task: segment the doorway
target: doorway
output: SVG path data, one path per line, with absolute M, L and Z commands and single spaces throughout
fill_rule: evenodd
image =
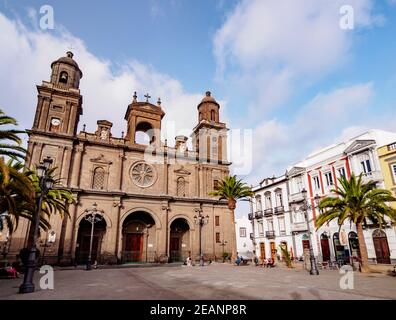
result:
M 382 230 L 378 229 L 373 232 L 373 239 L 376 256 L 377 263 L 385 264 L 389 264 L 391 263 L 390 254 L 386 233 Z
M 322 256 L 323 262 L 331 261 L 330 260 L 330 250 L 329 241 L 328 237 L 327 232 L 323 232 L 321 236 L 321 242 Z
M 274 262 L 276 259 L 277 251 L 275 242 L 270 242 L 271 257 Z
M 186 261 L 187 257 L 191 253 L 190 246 L 190 229 L 187 221 L 183 218 L 178 218 L 171 223 L 170 230 L 169 252 L 170 254 L 170 262 L 181 262 Z
M 265 247 L 265 243 L 261 242 L 260 243 L 260 259 L 262 260 L 266 259 Z

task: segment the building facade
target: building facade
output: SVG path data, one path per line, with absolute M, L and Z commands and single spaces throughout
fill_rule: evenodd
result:
M 252 242 L 251 236 L 253 233 L 251 221 L 245 215 L 244 217 L 235 219 L 236 223 L 236 229 L 237 249 L 238 255 L 248 259 L 252 259 L 254 255 L 254 251 L 255 249 Z
M 112 123 L 106 120 L 98 120 L 96 132 L 86 132 L 85 126 L 78 132 L 78 124 L 83 111 L 83 98 L 78 87 L 83 74 L 70 51 L 66 56 L 51 63 L 51 79 L 37 86 L 38 100 L 33 126 L 29 132 L 27 167 L 33 167 L 47 157 L 51 158 L 63 185 L 72 191 L 76 202 L 69 208 L 70 218 L 60 219 L 59 215 L 53 216 L 50 221 L 52 229 L 46 234 L 41 234 L 39 248 L 49 263 L 83 263 L 88 257 L 91 225 L 85 220 L 93 205 L 103 212 L 103 219 L 94 226 L 92 259 L 102 263 L 114 263 L 168 261 L 183 261 L 190 253 L 192 258 L 198 259 L 201 243 L 204 256 L 213 259 L 221 257 L 222 248 L 215 239 L 218 235 L 228 243 L 225 249 L 230 252 L 235 229 L 226 203 L 208 195 L 229 172 L 226 147 L 227 131 L 226 125 L 220 121 L 220 106 L 208 91 L 197 107 L 197 124 L 191 134 L 193 149 L 189 150 L 187 145 L 188 137 L 176 136 L 174 148 L 161 141 L 161 121 L 165 115 L 159 98 L 156 104 L 150 103 L 148 94 L 145 101 L 139 101 L 136 92 L 126 109 L 125 118 L 127 124 L 125 136 L 117 137 L 112 134 Z M 10 255 L 16 255 L 20 249 L 27 246 L 30 225 L 29 221 L 21 221 L 11 240 Z M 201 234 L 196 217 L 200 214 L 208 218 L 208 224 L 204 225 Z M 136 136 L 142 133 L 148 137 L 146 145 L 137 142 Z
M 394 187 L 392 177 L 393 164 L 396 164 L 392 146 L 396 137 L 395 133 L 378 130 L 371 130 L 354 138 L 339 144 L 333 145 L 313 153 L 287 170 L 285 178 L 287 182 L 287 200 L 290 220 L 284 220 L 290 224 L 290 229 L 293 241 L 294 255 L 298 257 L 306 256 L 311 237 L 314 253 L 319 261 L 350 261 L 351 257 L 360 257 L 356 227 L 347 221 L 340 228 L 335 220 L 324 225 L 317 230 L 316 221 L 317 217 L 320 213 L 317 206 L 318 199 L 332 195 L 331 190 L 338 188 L 338 179 L 342 176 L 350 177 L 353 172 L 356 176 L 363 174 L 363 182 L 375 181 L 379 188 L 386 188 L 390 190 Z M 370 222 L 364 232 L 369 258 L 372 262 L 388 264 L 396 260 L 396 237 L 395 230 L 389 222 L 382 230 Z M 307 200 L 308 210 L 305 210 L 303 204 Z M 306 200 L 303 194 L 302 190 L 306 190 Z M 255 191 L 256 197 L 260 194 L 256 190 Z M 311 234 L 307 233 L 310 228 Z M 256 198 L 252 200 L 257 203 Z

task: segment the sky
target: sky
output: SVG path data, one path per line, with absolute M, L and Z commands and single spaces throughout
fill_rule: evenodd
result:
M 233 163 L 232 171 L 249 184 L 257 185 L 263 178 L 283 174 L 287 168 L 315 150 L 357 135 L 371 128 L 396 131 L 396 36 L 396 0 L 350 0 L 346 3 L 353 9 L 353 19 L 347 20 L 352 29 L 340 27 L 346 13 L 339 10 L 346 4 L 344 0 L 220 0 L 76 1 L 20 1 L 0 0 L 0 106 L 8 114 L 16 118 L 21 128 L 31 128 L 37 101 L 36 85 L 49 78 L 51 62 L 62 56 L 71 49 L 84 75 L 80 87 L 84 99 L 80 130 L 85 122 L 88 131 L 95 131 L 97 119 L 106 119 L 114 122 L 113 135 L 118 136 L 127 129 L 124 114 L 136 90 L 141 101 L 148 91 L 154 101 L 160 96 L 165 113 L 163 134 L 171 142 L 177 134 L 189 135 L 197 120 L 196 107 L 208 89 L 221 104 L 220 118 L 230 129 L 230 159 Z M 40 22 L 45 14 L 39 10 L 45 5 L 52 6 L 54 15 L 54 29 L 42 29 Z M 240 138 L 247 150 L 242 156 L 235 150 L 237 130 L 241 130 Z M 248 208 L 242 204 L 236 215 L 246 215 Z

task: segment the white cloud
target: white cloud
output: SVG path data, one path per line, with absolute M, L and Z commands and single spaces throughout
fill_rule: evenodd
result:
M 171 133 L 178 134 L 179 130 L 190 131 L 197 122 L 196 107 L 204 93 L 187 93 L 179 81 L 159 72 L 153 68 L 132 59 L 116 66 L 109 61 L 98 58 L 88 50 L 82 40 L 73 36 L 62 27 L 58 26 L 59 33 L 48 33 L 37 30 L 29 30 L 19 21 L 12 20 L 0 13 L 0 42 L 5 50 L 0 50 L 0 82 L 2 86 L 2 94 L 0 98 L 0 106 L 9 114 L 17 118 L 22 128 L 30 128 L 32 124 L 36 107 L 37 95 L 36 84 L 41 84 L 41 80 L 49 80 L 51 70 L 50 66 L 51 62 L 64 55 L 72 43 L 75 58 L 84 74 L 80 84 L 81 92 L 83 96 L 83 115 L 80 121 L 80 130 L 83 123 L 87 123 L 87 130 L 94 131 L 96 127 L 96 120 L 105 119 L 114 122 L 113 131 L 114 136 L 120 136 L 122 131 L 126 131 L 126 123 L 124 117 L 127 107 L 131 102 L 134 90 L 138 92 L 139 100 L 144 100 L 143 95 L 148 91 L 152 96 L 151 102 L 155 103 L 160 96 L 162 100 L 162 107 L 166 113 L 163 123 L 165 128 L 168 120 L 175 123 L 176 131 Z M 175 136 L 170 136 L 168 140 L 171 146 Z

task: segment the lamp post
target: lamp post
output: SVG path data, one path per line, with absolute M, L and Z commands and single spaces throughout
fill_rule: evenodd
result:
M 225 262 L 224 253 L 225 247 L 227 243 L 227 241 L 222 240 L 220 244 L 218 245 L 222 246 L 222 254 L 223 262 Z
M 312 238 L 310 229 L 310 225 L 308 215 L 308 210 L 313 210 L 312 206 L 308 204 L 307 195 L 307 191 L 305 188 L 301 191 L 304 199 L 304 202 L 301 208 L 304 212 L 307 224 L 307 228 L 309 236 L 309 242 L 310 262 L 310 266 L 311 266 L 310 270 L 310 274 L 313 275 L 319 275 L 319 272 L 317 266 L 316 261 L 313 250 L 312 242 Z M 317 203 L 320 198 L 317 194 L 315 197 L 315 204 L 318 204 Z
M 199 225 L 200 229 L 199 235 L 200 261 L 200 266 L 204 266 L 204 262 L 202 248 L 202 229 L 203 225 L 208 224 L 209 220 L 209 216 L 203 216 L 202 203 L 201 203 L 199 208 L 195 209 L 195 212 L 198 213 L 198 217 L 197 215 L 194 216 L 194 220 L 195 224 Z
M 92 253 L 93 239 L 94 227 L 95 223 L 97 223 L 103 220 L 103 215 L 104 211 L 103 210 L 99 210 L 97 209 L 97 205 L 95 202 L 90 210 L 86 209 L 85 212 L 86 216 L 83 218 L 87 221 L 92 224 L 91 225 L 90 245 L 88 259 L 86 267 L 86 270 L 92 270 Z
M 41 191 L 36 212 L 33 218 L 33 239 L 29 254 L 28 260 L 26 266 L 23 282 L 19 288 L 19 293 L 29 293 L 34 292 L 35 288 L 33 281 L 34 272 L 36 267 L 36 257 L 37 249 L 36 244 L 38 236 L 40 219 L 43 199 L 47 194 L 54 184 L 54 180 L 48 177 L 48 171 L 53 161 L 50 157 L 46 157 L 41 164 L 37 166 L 37 174 L 39 181 L 40 191 Z

